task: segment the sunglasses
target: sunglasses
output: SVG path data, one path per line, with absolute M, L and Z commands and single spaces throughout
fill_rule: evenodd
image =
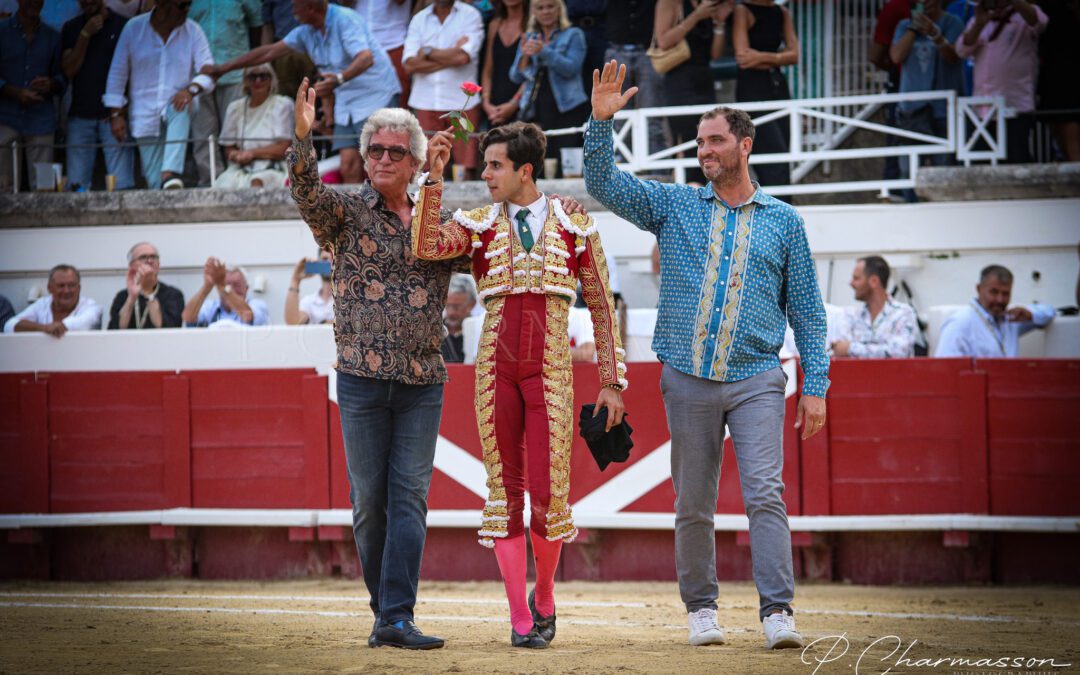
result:
M 176 6 L 181 10 L 186 11 L 190 9 L 192 5 L 192 1 L 187 1 L 183 2 L 179 2 Z
M 368 154 L 373 160 L 380 160 L 383 156 L 384 152 L 389 153 L 391 161 L 400 161 L 409 153 L 409 149 L 401 146 L 396 146 L 388 148 L 380 145 L 369 145 L 368 150 Z
M 245 80 L 249 81 L 253 81 L 270 80 L 272 76 L 268 73 L 262 72 L 255 73 L 250 73 L 245 76 Z

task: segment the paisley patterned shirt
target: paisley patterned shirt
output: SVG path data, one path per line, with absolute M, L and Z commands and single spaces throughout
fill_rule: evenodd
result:
M 292 195 L 319 246 L 334 252 L 332 278 L 335 309 L 335 329 L 338 371 L 364 377 L 398 381 L 408 384 L 430 384 L 444 382 L 448 378 L 440 350 L 445 333 L 442 316 L 452 272 L 468 272 L 467 260 L 427 261 L 417 259 L 411 252 L 411 223 L 403 224 L 397 214 L 386 207 L 384 199 L 369 183 L 355 193 L 342 193 L 323 185 L 317 173 L 316 156 L 309 137 L 303 140 L 295 140 L 288 154 Z M 295 176 L 291 170 L 301 156 L 304 160 L 304 172 Z
M 661 260 L 660 295 L 653 347 L 661 361 L 687 374 L 722 382 L 738 381 L 779 366 L 778 352 L 783 342 L 786 324 L 790 322 L 802 360 L 805 395 L 824 397 L 828 387 L 829 360 L 826 350 L 826 316 L 802 219 L 792 207 L 758 190 L 747 203 L 731 206 L 719 199 L 710 185 L 701 188 L 641 180 L 616 168 L 613 150 L 612 120 L 589 120 L 585 141 L 585 176 L 587 192 L 618 216 L 657 236 Z

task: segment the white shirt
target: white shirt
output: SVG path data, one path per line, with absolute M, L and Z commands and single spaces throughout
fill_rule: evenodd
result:
M 387 51 L 400 47 L 404 44 L 410 21 L 410 2 L 404 2 L 398 3 L 393 0 L 358 0 L 353 10 L 361 15 L 368 24 L 373 35 Z
M 525 222 L 529 225 L 533 237 L 534 245 L 540 241 L 540 236 L 544 222 L 546 222 L 548 215 L 548 201 L 544 194 L 541 193 L 540 197 L 535 201 L 524 207 L 510 203 L 507 204 L 507 212 L 516 236 L 517 219 L 517 213 L 524 208 L 528 210 L 529 214 Z
M 299 310 L 307 314 L 309 318 L 308 323 L 312 325 L 321 324 L 325 322 L 334 323 L 334 301 L 332 296 L 327 300 L 323 300 L 318 291 L 300 298 L 299 305 Z
M 81 296 L 76 307 L 62 322 L 70 331 L 95 330 L 101 327 L 102 308 L 91 298 Z M 6 333 L 13 333 L 16 325 L 23 320 L 27 320 L 41 324 L 53 324 L 52 295 L 45 295 L 7 321 L 2 329 Z
M 970 304 L 948 318 L 942 326 L 934 357 L 978 357 L 991 358 L 1016 357 L 1018 352 L 1018 341 L 1020 336 L 1034 329 L 1046 326 L 1053 320 L 1056 312 L 1052 306 L 1043 304 L 1032 304 L 1029 308 L 1034 318 L 1029 322 L 1013 322 L 1004 317 L 1000 320 L 994 319 L 974 298 Z
M 840 331 L 841 339 L 850 341 L 848 356 L 855 358 L 909 358 L 914 356 L 914 347 L 918 331 L 917 318 L 912 307 L 889 298 L 878 314 L 872 321 L 866 304 L 860 306 L 847 308 Z
M 569 308 L 568 321 L 568 331 L 571 347 L 580 347 L 591 343 L 595 343 L 594 330 L 590 309 L 573 306 Z M 595 353 L 592 361 L 596 361 Z
M 402 56 L 403 61 L 418 55 L 423 47 L 442 49 L 455 48 L 457 40 L 466 35 L 469 40 L 461 47 L 470 57 L 469 63 L 461 66 L 445 68 L 429 74 L 414 74 L 408 106 L 419 110 L 440 111 L 460 110 L 466 102 L 466 96 L 461 90 L 462 83 L 467 81 L 478 82 L 478 59 L 484 40 L 483 22 L 480 12 L 470 5 L 458 1 L 453 4 L 445 22 L 440 22 L 434 11 L 434 5 L 429 6 L 415 15 L 409 25 Z M 480 104 L 480 96 L 474 96 L 470 101 L 470 108 Z
M 200 85 L 204 93 L 214 90 L 213 78 L 197 74 L 204 65 L 214 63 L 205 34 L 196 22 L 189 19 L 170 33 L 167 42 L 163 42 L 160 36 L 150 25 L 151 12 L 135 16 L 127 22 L 119 38 L 109 72 L 103 102 L 109 108 L 120 108 L 128 104 L 129 98 L 124 94 L 130 83 L 130 107 L 129 112 L 130 134 L 137 138 L 161 136 L 160 122 L 164 117 L 173 96 L 193 83 Z

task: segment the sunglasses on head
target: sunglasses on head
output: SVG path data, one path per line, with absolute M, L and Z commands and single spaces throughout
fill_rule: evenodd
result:
M 251 81 L 270 80 L 272 76 L 268 73 L 264 72 L 257 72 L 245 75 L 245 80 Z
M 388 152 L 392 161 L 400 161 L 409 153 L 409 149 L 401 146 L 396 146 L 388 148 L 380 145 L 368 145 L 368 155 L 375 160 L 380 160 L 385 152 Z

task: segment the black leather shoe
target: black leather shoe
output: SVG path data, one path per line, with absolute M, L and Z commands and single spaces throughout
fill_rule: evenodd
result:
M 548 645 L 547 641 L 540 635 L 535 627 L 526 635 L 519 635 L 512 627 L 511 634 L 511 646 L 516 647 L 535 649 L 546 649 Z
M 535 607 L 534 597 L 535 589 L 528 595 L 528 604 L 534 623 L 535 630 L 549 643 L 554 639 L 556 632 L 556 615 L 554 611 L 551 616 L 547 617 L 541 616 Z
M 373 626 L 367 642 L 369 648 L 373 648 L 377 646 L 376 643 L 376 633 L 379 626 L 379 619 L 377 615 L 374 620 Z
M 444 646 L 444 639 L 436 637 L 424 635 L 412 620 L 405 620 L 401 629 L 393 625 L 382 625 L 376 629 L 374 639 L 374 646 L 389 646 L 406 649 L 423 650 L 440 648 Z

